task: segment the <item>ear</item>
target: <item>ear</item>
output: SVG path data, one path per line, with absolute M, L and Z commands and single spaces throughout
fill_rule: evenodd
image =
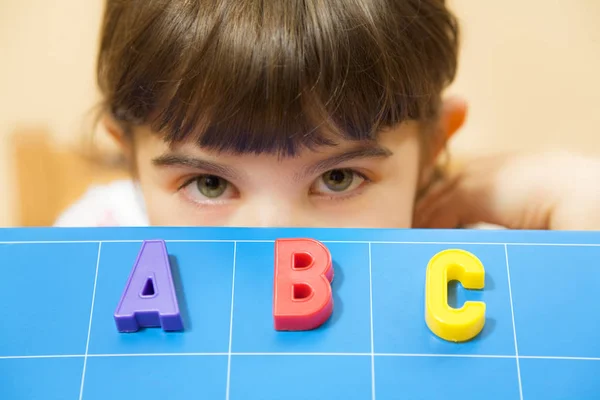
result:
M 466 101 L 458 97 L 451 97 L 443 101 L 440 117 L 434 137 L 430 153 L 434 161 L 446 147 L 448 143 L 460 129 L 463 126 L 466 119 L 468 107 Z
M 102 124 L 109 135 L 119 146 L 123 148 L 127 145 L 125 138 L 125 134 L 124 130 L 121 126 L 109 113 L 105 113 L 102 119 Z
M 126 162 L 132 165 L 133 160 L 135 159 L 134 154 L 134 147 L 133 138 L 126 132 L 126 128 L 120 123 L 109 113 L 105 113 L 102 118 L 102 125 L 108 134 L 115 142 Z
M 467 103 L 463 99 L 456 97 L 444 99 L 441 109 L 440 115 L 427 144 L 427 149 L 424 153 L 425 158 L 421 165 L 421 174 L 418 188 L 419 192 L 425 191 L 436 177 L 436 164 L 441 152 L 445 149 L 448 143 L 465 123 L 468 108 Z

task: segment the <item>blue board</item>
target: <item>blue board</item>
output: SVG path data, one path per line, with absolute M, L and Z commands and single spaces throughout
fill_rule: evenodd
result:
M 289 399 L 503 399 L 600 399 L 600 233 L 480 231 L 245 229 L 171 228 L 134 228 L 128 229 L 0 229 L 0 399 L 146 399 Z M 335 270 L 333 315 L 322 327 L 310 332 L 277 332 L 273 330 L 272 307 L 274 240 L 286 237 L 306 237 L 323 241 L 331 253 Z M 426 327 L 424 316 L 425 271 L 431 256 L 444 249 L 465 249 L 479 257 L 486 270 L 486 285 L 483 291 L 452 290 L 452 302 L 459 307 L 465 300 L 481 300 L 487 304 L 487 321 L 481 334 L 468 343 L 454 344 L 438 338 Z M 125 334 L 117 332 L 113 316 L 143 239 L 165 239 L 171 260 L 175 284 L 186 328 L 183 332 L 163 332 L 160 328 Z

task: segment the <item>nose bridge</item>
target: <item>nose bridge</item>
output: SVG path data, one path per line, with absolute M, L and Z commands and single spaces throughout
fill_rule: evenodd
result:
M 271 198 L 261 198 L 247 205 L 240 216 L 241 219 L 245 220 L 245 225 L 250 225 L 260 227 L 274 227 L 303 226 L 311 224 L 307 218 L 308 214 L 302 204 L 297 204 Z
M 270 201 L 257 202 L 255 207 L 258 225 L 264 227 L 275 227 L 296 226 L 301 219 L 301 207 L 292 205 L 283 201 L 270 200 Z

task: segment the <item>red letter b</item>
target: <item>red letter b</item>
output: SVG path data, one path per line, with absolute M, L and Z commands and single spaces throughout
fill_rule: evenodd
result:
M 287 331 L 310 330 L 318 327 L 329 318 L 333 310 L 333 302 L 331 284 L 334 276 L 330 252 L 322 243 L 311 239 L 280 239 L 275 242 L 275 261 L 273 311 L 275 329 Z

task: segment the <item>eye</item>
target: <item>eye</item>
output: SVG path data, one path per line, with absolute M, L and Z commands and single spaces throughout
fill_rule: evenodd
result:
M 226 190 L 228 186 L 228 182 L 220 177 L 212 175 L 204 175 L 196 178 L 195 183 L 199 192 L 203 195 L 208 198 L 216 198 L 222 195 Z
M 322 179 L 327 188 L 333 191 L 338 192 L 346 190 L 351 185 L 353 181 L 354 175 L 353 171 L 341 169 L 337 169 L 326 172 L 322 177 Z
M 334 169 L 324 173 L 315 183 L 315 187 L 311 190 L 315 193 L 320 194 L 326 194 L 348 192 L 355 189 L 367 180 L 364 176 L 351 169 Z
M 193 178 L 183 185 L 181 189 L 185 194 L 189 198 L 193 201 L 199 203 L 227 200 L 235 196 L 236 192 L 235 187 L 226 180 L 218 176 L 212 175 L 201 175 Z

